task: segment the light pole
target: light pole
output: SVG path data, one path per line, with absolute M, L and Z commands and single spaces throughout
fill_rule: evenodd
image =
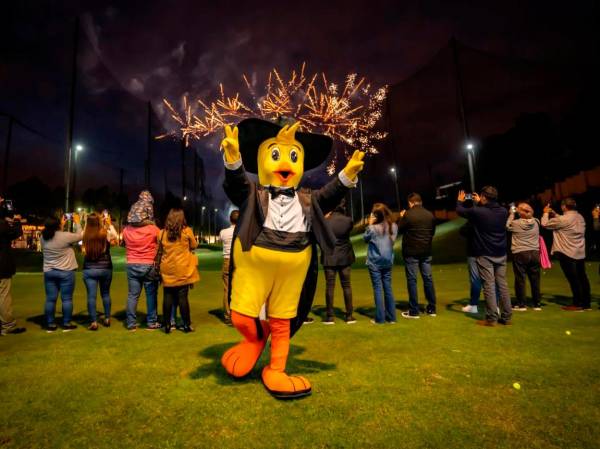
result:
M 397 175 L 397 171 L 395 167 L 391 167 L 390 170 L 394 178 L 394 181 L 397 205 L 399 212 L 401 208 L 399 191 L 398 184 Z
M 200 228 L 200 239 L 202 242 L 203 234 L 203 218 L 206 207 L 202 205 L 201 210 Z
M 76 193 L 77 171 L 77 167 L 78 155 L 82 150 L 83 152 L 84 148 L 81 144 L 77 144 L 75 147 L 74 159 L 73 170 L 73 184 L 72 188 L 73 204 L 74 206 L 76 199 Z
M 216 243 L 217 239 L 217 214 L 218 210 L 216 207 L 214 210 L 214 232 L 215 236 L 214 243 Z
M 469 174 L 470 178 L 470 182 L 471 192 L 475 192 L 475 186 L 474 163 L 474 157 L 475 147 L 473 143 L 467 141 L 465 147 L 467 154 Z

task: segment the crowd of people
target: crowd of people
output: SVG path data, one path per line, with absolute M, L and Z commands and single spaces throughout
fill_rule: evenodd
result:
M 485 319 L 478 321 L 482 326 L 511 325 L 513 313 L 527 311 L 526 281 L 530 282 L 532 310 L 541 311 L 541 270 L 551 264 L 541 231 L 544 227 L 554 233 L 551 253 L 558 260 L 572 292 L 572 304 L 561 307 L 566 311 L 583 312 L 591 309 L 590 283 L 585 270 L 585 218 L 577 212 L 576 201 L 569 197 L 561 202 L 561 215 L 547 205 L 540 220 L 534 217 L 534 209 L 528 202 L 520 202 L 507 209 L 498 203 L 498 190 L 488 185 L 478 193 L 459 192 L 456 212 L 467 220 L 460 233 L 466 239 L 470 294 L 470 303 L 462 308 L 463 313 L 479 313 L 479 298 L 482 291 L 485 302 Z M 138 330 L 137 305 L 143 289 L 146 297 L 146 330 L 163 329 L 166 334 L 177 327 L 177 309 L 181 316 L 181 328 L 185 333 L 193 332 L 188 291 L 199 281 L 198 258 L 193 252 L 199 245 L 180 208 L 172 208 L 164 221 L 163 230 L 156 226 L 152 194 L 144 190 L 129 211 L 123 237 L 126 250 L 127 287 L 126 328 L 132 332 Z M 64 333 L 78 328 L 73 322 L 73 296 L 78 266 L 74 246 L 80 243 L 83 254 L 83 280 L 87 292 L 88 330 L 94 331 L 111 325 L 111 285 L 113 273 L 111 247 L 118 244 L 119 236 L 111 222 L 110 214 L 105 212 L 88 214 L 83 225 L 79 214 L 47 219 L 42 234 L 43 267 L 45 294 L 45 329 L 50 333 L 57 331 L 56 306 L 60 296 L 62 308 L 60 326 Z M 366 263 L 372 284 L 375 309 L 373 324 L 397 323 L 396 304 L 392 288 L 392 272 L 396 239 L 401 236 L 408 295 L 408 310 L 401 313 L 402 318 L 418 319 L 424 314 L 431 317 L 437 316 L 436 295 L 432 273 L 432 243 L 436 226 L 435 216 L 424 207 L 420 194 L 412 193 L 407 198 L 409 208 L 395 216 L 384 203 L 374 203 L 363 237 L 367 245 Z M 356 259 L 350 238 L 354 225 L 343 202 L 324 218 L 336 240 L 334 252 L 320 254 L 326 281 L 325 297 L 326 313 L 322 324 L 335 325 L 334 294 L 336 278 L 340 278 L 345 306 L 344 322 L 354 325 L 351 268 Z M 0 328 L 2 335 L 22 333 L 26 329 L 17 326 L 12 310 L 11 280 L 16 270 L 10 243 L 21 235 L 20 216 L 10 216 L 0 206 Z M 235 210 L 230 215 L 230 226 L 221 231 L 220 238 L 223 244 L 223 311 L 225 323 L 232 324 L 228 300 L 230 257 L 239 211 Z M 509 233 L 515 284 L 515 301 L 513 305 L 506 277 Z M 417 286 L 420 272 L 427 305 L 420 309 Z M 158 291 L 161 281 L 163 285 L 162 323 L 158 314 Z M 600 207 L 593 210 L 594 229 L 600 232 Z M 103 320 L 99 321 L 96 306 L 98 289 L 103 305 Z

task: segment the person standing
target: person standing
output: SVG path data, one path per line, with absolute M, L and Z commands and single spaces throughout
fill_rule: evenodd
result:
M 515 291 L 517 302 L 513 309 L 517 311 L 526 311 L 526 277 L 528 278 L 531 286 L 533 309 L 536 311 L 541 311 L 540 276 L 541 265 L 540 264 L 540 226 L 538 220 L 533 217 L 534 209 L 528 204 L 522 201 L 516 209 L 511 210 L 506 225 L 507 230 L 512 233 L 512 243 L 511 248 L 513 256 L 513 268 L 515 279 Z M 518 211 L 519 218 L 515 218 Z
M 162 253 L 160 269 L 163 285 L 163 322 L 166 334 L 170 333 L 171 327 L 171 312 L 174 304 L 179 307 L 183 321 L 183 330 L 187 333 L 192 332 L 190 310 L 188 296 L 189 290 L 195 282 L 199 282 L 199 276 L 197 268 L 198 258 L 192 251 L 198 246 L 191 228 L 187 226 L 183 209 L 171 209 L 167 217 L 165 228 L 159 235 L 159 243 L 162 247 Z
M 232 325 L 231 318 L 231 314 L 228 297 L 229 287 L 229 280 L 230 258 L 231 251 L 235 227 L 239 217 L 239 210 L 233 210 L 230 214 L 229 221 L 230 219 L 230 226 L 220 231 L 219 237 L 223 245 L 223 258 L 222 271 L 223 293 L 223 304 L 224 320 L 227 325 Z
M 408 197 L 409 211 L 401 211 L 401 218 L 398 224 L 398 233 L 403 234 L 402 243 L 402 251 L 405 264 L 405 269 L 409 299 L 409 311 L 402 312 L 402 317 L 409 319 L 419 319 L 419 313 L 417 283 L 417 272 L 420 271 L 424 286 L 425 295 L 428 303 L 425 311 L 428 316 L 436 317 L 436 298 L 432 275 L 432 242 L 435 231 L 435 218 L 432 213 L 423 207 L 421 196 L 417 193 L 411 193 Z
M 87 293 L 87 305 L 90 321 L 89 330 L 94 331 L 98 330 L 96 303 L 96 294 L 99 287 L 104 309 L 104 315 L 103 326 L 110 327 L 111 305 L 110 288 L 112 280 L 112 274 L 113 268 L 110 250 L 111 242 L 118 241 L 118 235 L 106 217 L 93 212 L 87 218 L 85 229 L 83 235 L 83 249 L 85 253 L 83 267 L 83 278 Z
M 368 246 L 366 264 L 368 268 L 373 288 L 376 311 L 375 319 L 370 321 L 374 324 L 383 324 L 387 321 L 391 323 L 396 323 L 396 308 L 391 283 L 391 275 L 394 257 L 393 246 L 397 236 L 397 224 L 393 222 L 391 212 L 385 204 L 375 203 L 372 209 L 367 228 L 363 237 Z
M 353 315 L 353 308 L 351 278 L 351 266 L 355 260 L 355 256 L 350 238 L 350 233 L 353 227 L 352 219 L 346 214 L 345 200 L 341 200 L 343 201 L 331 212 L 325 216 L 326 223 L 336 238 L 335 246 L 333 252 L 321 251 L 321 262 L 324 268 L 326 283 L 326 317 L 323 323 L 328 325 L 335 324 L 333 305 L 336 276 L 339 276 L 343 292 L 345 307 L 345 322 L 348 324 L 353 324 L 357 322 Z
M 143 288 L 146 294 L 147 312 L 147 330 L 153 330 L 160 329 L 161 325 L 158 321 L 157 307 L 158 279 L 154 274 L 154 262 L 157 251 L 159 228 L 154 224 L 153 205 L 153 199 L 149 191 L 142 191 L 138 200 L 129 211 L 127 219 L 128 223 L 123 232 L 126 249 L 128 291 L 126 321 L 128 331 L 137 331 L 137 319 L 136 314 L 137 304 Z
M 473 228 L 473 254 L 477 261 L 478 270 L 482 281 L 486 306 L 486 320 L 478 321 L 480 325 L 493 327 L 498 323 L 504 325 L 512 325 L 512 311 L 509 291 L 506 279 L 507 248 L 506 223 L 508 216 L 507 210 L 500 206 L 497 201 L 498 193 L 496 187 L 487 186 L 482 189 L 481 194 L 473 193 L 474 207 L 468 207 L 464 205 L 466 195 L 464 191 L 459 191 L 457 203 L 457 214 L 468 219 Z M 499 308 L 496 301 L 497 294 L 498 290 Z
M 56 303 L 60 292 L 62 304 L 63 322 L 63 332 L 70 332 L 78 327 L 71 323 L 73 308 L 72 300 L 75 284 L 75 273 L 78 267 L 73 245 L 82 240 L 83 235 L 81 231 L 80 218 L 75 212 L 72 216 L 73 226 L 73 232 L 66 232 L 59 230 L 70 227 L 66 216 L 59 222 L 55 217 L 48 218 L 45 222 L 42 237 L 43 266 L 46 297 L 45 306 L 45 313 L 47 329 L 49 333 L 56 331 L 55 316 Z
M 556 214 L 549 205 L 545 206 L 541 222 L 544 227 L 553 231 L 553 241 L 551 253 L 559 259 L 561 268 L 571 288 L 573 299 L 572 305 L 560 307 L 566 311 L 576 311 L 591 310 L 591 295 L 590 286 L 585 267 L 585 236 L 586 226 L 584 218 L 577 211 L 577 206 L 574 198 L 565 198 L 561 204 L 563 215 Z
M 16 265 L 11 245 L 13 240 L 19 238 L 22 234 L 22 229 L 19 215 L 12 215 L 11 211 L 4 202 L 4 198 L 0 197 L 0 335 L 15 334 L 23 333 L 27 330 L 22 327 L 17 327 L 17 323 L 13 315 L 11 289 L 11 281 L 16 272 Z
M 478 312 L 479 301 L 482 288 L 482 283 L 477 265 L 477 259 L 474 255 L 474 233 L 472 224 L 467 221 L 460 229 L 460 235 L 467 239 L 467 265 L 469 274 L 470 296 L 469 305 L 463 306 L 461 310 L 466 313 L 477 314 Z

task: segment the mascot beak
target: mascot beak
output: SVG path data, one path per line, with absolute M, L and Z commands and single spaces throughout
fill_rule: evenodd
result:
M 278 168 L 274 172 L 280 179 L 283 185 L 284 184 L 285 185 L 295 174 L 290 165 L 284 162 L 285 163 L 280 164 Z

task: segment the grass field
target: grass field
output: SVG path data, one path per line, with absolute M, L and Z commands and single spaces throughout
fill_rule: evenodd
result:
M 293 340 L 288 371 L 307 376 L 313 383 L 313 396 L 294 402 L 280 402 L 270 397 L 260 383 L 260 369 L 266 361 L 265 356 L 248 379 L 237 382 L 228 378 L 218 362 L 223 351 L 238 340 L 237 331 L 224 325 L 217 316 L 221 300 L 219 271 L 203 271 L 201 283 L 190 294 L 195 333 L 126 332 L 123 325 L 126 290 L 125 274 L 117 271 L 113 284 L 113 327 L 93 333 L 85 330 L 85 290 L 79 274 L 75 298 L 76 321 L 83 325 L 71 333 L 46 334 L 40 327 L 44 299 L 41 274 L 18 274 L 14 279 L 13 295 L 16 315 L 29 330 L 24 335 L 0 337 L 0 390 L 3 402 L 0 417 L 0 448 L 203 448 L 333 448 L 436 447 L 593 448 L 600 442 L 600 312 L 568 313 L 558 310 L 569 290 L 557 267 L 543 276 L 544 312 L 518 313 L 511 328 L 483 328 L 475 325 L 475 319 L 458 311 L 466 301 L 467 281 L 464 265 L 439 265 L 434 268 L 440 315 L 375 327 L 368 322 L 373 311 L 371 290 L 366 269 L 352 271 L 357 324 L 350 326 L 339 320 L 334 327 L 319 324 L 323 308 L 323 285 L 321 276 L 314 311 L 317 321 L 301 330 Z M 405 274 L 398 266 L 393 281 L 399 309 L 406 306 Z M 588 266 L 595 294 L 599 291 L 597 264 Z M 344 304 L 338 290 L 335 304 Z

